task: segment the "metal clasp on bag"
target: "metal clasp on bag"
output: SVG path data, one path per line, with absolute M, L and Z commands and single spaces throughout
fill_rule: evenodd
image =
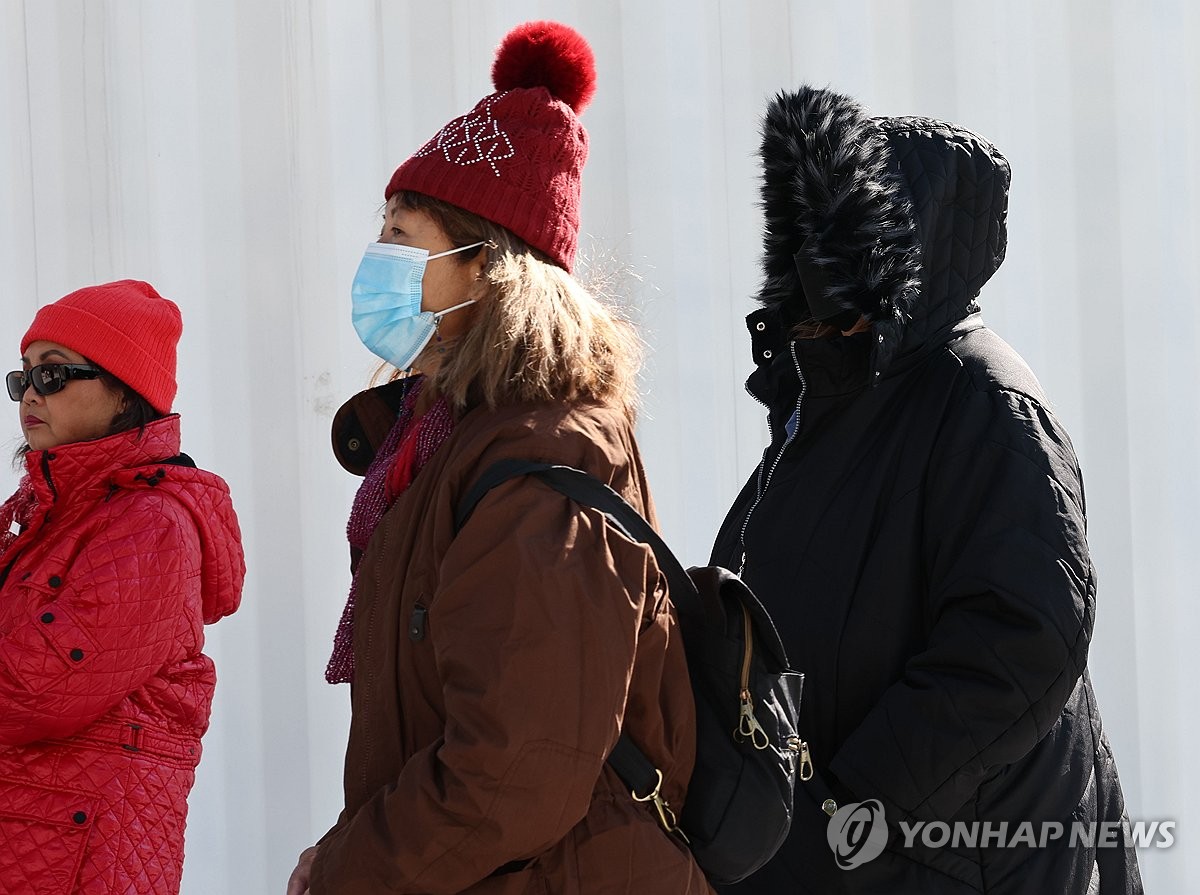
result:
M 663 776 L 661 770 L 655 769 L 657 780 L 653 791 L 641 797 L 634 789 L 630 791 L 631 796 L 635 802 L 649 802 L 653 804 L 661 824 L 666 832 L 679 836 L 685 842 L 689 842 L 688 838 L 678 826 L 677 819 L 669 804 L 660 793 L 663 782 Z

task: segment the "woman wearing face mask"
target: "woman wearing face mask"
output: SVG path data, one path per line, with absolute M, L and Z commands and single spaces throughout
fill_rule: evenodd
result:
M 7 375 L 8 393 L 20 405 L 25 476 L 0 511 L 0 892 L 42 895 L 179 892 L 186 807 L 215 685 L 214 663 L 202 653 L 204 627 L 237 609 L 245 569 L 237 522 L 225 483 L 180 453 L 179 416 L 169 413 L 175 393 L 176 345 L 182 329 L 179 309 L 144 282 L 123 281 L 79 290 L 40 310 L 21 342 L 22 369 Z
M 446 126 L 397 170 L 387 187 L 382 243 L 367 250 L 353 288 L 354 323 L 366 346 L 396 367 L 421 371 L 356 396 L 336 415 L 333 446 L 344 467 L 364 477 L 348 525 L 354 582 L 326 675 L 330 681 L 353 681 L 351 729 L 345 767 L 345 810 L 319 843 L 302 854 L 287 893 L 641 893 L 653 887 L 679 894 L 711 891 L 684 844 L 663 830 L 651 805 L 636 802 L 605 761 L 622 729 L 663 773 L 662 792 L 678 813 L 695 752 L 694 710 L 682 647 L 652 552 L 606 525 L 603 518 L 531 479 L 514 479 L 489 491 L 458 532 L 454 512 L 468 490 L 497 459 L 522 458 L 578 467 L 607 483 L 652 518 L 652 507 L 633 431 L 638 343 L 633 331 L 571 277 L 578 231 L 579 184 L 588 138 L 577 116 L 593 92 L 591 51 L 578 33 L 542 21 L 524 25 L 504 39 L 492 73 L 497 91 Z

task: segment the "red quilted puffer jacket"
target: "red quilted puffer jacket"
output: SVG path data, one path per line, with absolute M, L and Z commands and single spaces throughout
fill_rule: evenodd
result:
M 0 556 L 0 892 L 6 895 L 177 894 L 181 875 L 186 806 L 216 683 L 214 665 L 202 652 L 204 627 L 237 609 L 245 569 L 237 521 L 225 482 L 179 455 L 179 417 L 169 416 L 137 431 L 27 454 L 26 465 L 37 502 L 25 528 Z M 5 506 L 11 516 L 20 492 Z

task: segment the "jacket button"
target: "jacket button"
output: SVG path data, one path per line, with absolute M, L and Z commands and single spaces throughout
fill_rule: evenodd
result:
M 47 624 L 52 623 L 55 619 L 54 613 L 49 612 L 45 612 L 40 618 L 41 622 Z
M 78 648 L 73 648 L 69 653 L 69 655 L 72 660 L 77 662 L 82 660 L 84 658 L 84 654 L 83 650 Z
M 756 324 L 756 330 L 760 332 L 765 331 L 766 327 L 766 323 L 761 321 Z
M 837 812 L 838 806 L 835 800 L 831 799 L 826 799 L 822 805 L 822 809 L 827 815 L 831 817 Z
M 56 588 L 61 586 L 62 582 L 61 578 L 56 575 L 49 578 L 48 582 L 50 586 Z
M 769 359 L 773 356 L 773 352 L 770 350 L 765 350 L 761 353 L 764 359 Z
M 348 449 L 352 452 L 357 452 L 361 447 L 361 443 L 359 439 L 355 438 L 348 439 L 347 445 Z
M 80 825 L 86 822 L 87 818 L 86 813 L 80 811 L 73 814 L 72 819 L 75 823 Z

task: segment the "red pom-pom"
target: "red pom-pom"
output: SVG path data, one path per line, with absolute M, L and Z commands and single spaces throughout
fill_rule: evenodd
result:
M 492 79 L 497 91 L 525 88 L 545 87 L 554 97 L 568 104 L 577 113 L 581 113 L 594 95 L 596 75 L 593 52 L 585 39 L 572 28 L 553 21 L 527 22 L 512 30 L 500 44 L 492 70 Z

